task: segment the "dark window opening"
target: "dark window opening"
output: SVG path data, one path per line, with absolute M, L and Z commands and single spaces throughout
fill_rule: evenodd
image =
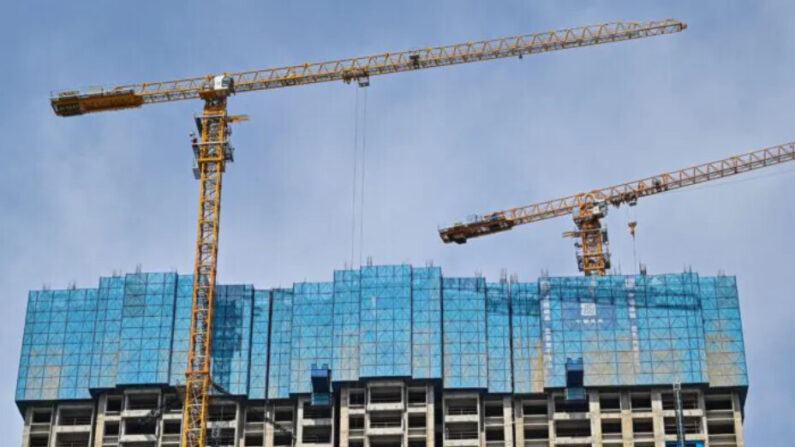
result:
M 370 403 L 374 404 L 381 403 L 402 403 L 402 390 L 398 387 L 374 387 L 370 389 Z
M 181 420 L 165 420 L 163 423 L 163 434 L 181 434 Z
M 402 414 L 395 412 L 380 412 L 376 413 L 370 413 L 370 428 L 393 428 L 402 426 Z
M 445 425 L 445 439 L 453 440 L 474 439 L 478 439 L 478 427 L 477 423 L 451 423 Z
M 331 418 L 331 407 L 314 407 L 309 403 L 304 404 L 304 413 L 303 415 L 304 419 L 327 419 Z
M 34 410 L 32 417 L 32 424 L 50 424 L 52 417 L 52 411 L 48 409 L 46 410 Z
M 164 407 L 164 411 L 170 412 L 174 412 L 174 413 L 182 411 L 183 404 L 183 400 L 178 397 L 177 395 L 173 394 L 167 394 L 163 396 Z
M 263 446 L 263 435 L 259 434 L 247 434 L 245 437 L 245 447 L 259 447 Z
M 600 410 L 603 412 L 619 412 L 621 408 L 620 403 L 620 395 L 614 395 L 608 394 L 606 395 L 600 395 L 599 399 L 600 401 Z
M 122 409 L 122 403 L 123 401 L 122 396 L 108 396 L 106 401 L 106 405 L 105 412 L 108 413 L 119 413 Z
M 525 439 L 537 440 L 540 439 L 548 439 L 549 433 L 547 427 L 541 428 L 529 428 L 525 427 Z
M 77 408 L 75 409 L 61 409 L 59 419 L 59 424 L 68 426 L 77 425 L 90 425 L 92 417 L 92 408 Z
M 308 426 L 304 427 L 302 443 L 331 443 L 331 427 L 327 426 Z
M 427 398 L 427 394 L 425 389 L 413 389 L 415 390 L 410 389 L 408 393 L 408 401 L 409 405 L 425 405 Z
M 541 415 L 546 416 L 548 413 L 548 406 L 546 401 L 536 401 L 532 402 L 524 402 L 523 409 L 523 414 L 527 416 Z
M 708 429 L 709 435 L 725 435 L 734 434 L 734 423 L 718 424 L 714 424 L 708 421 Z
M 633 419 L 633 432 L 635 437 L 644 436 L 652 436 L 654 432 L 652 419 Z
M 722 410 L 733 410 L 732 400 L 730 396 L 707 396 L 705 399 L 705 406 L 707 411 Z
M 477 399 L 451 399 L 447 401 L 447 415 L 474 415 L 478 413 L 477 404 Z
M 127 401 L 126 410 L 150 410 L 158 408 L 158 394 L 141 394 L 135 393 L 127 395 Z
M 119 434 L 119 422 L 106 422 L 104 425 L 104 436 L 118 436 Z
M 287 446 L 292 445 L 293 440 L 291 435 L 286 433 L 274 433 L 274 445 L 279 446 Z
M 557 437 L 586 437 L 591 435 L 590 420 L 569 420 L 567 421 L 555 421 L 555 432 Z
M 89 447 L 89 433 L 59 433 L 56 438 L 56 447 Z
M 365 394 L 364 390 L 349 390 L 349 406 L 354 407 L 360 407 L 364 406 L 365 402 Z
M 651 411 L 651 397 L 649 393 L 631 393 L 631 407 L 633 411 Z
M 221 405 L 211 405 L 209 409 L 208 418 L 209 421 L 231 421 L 236 419 L 236 406 L 232 404 L 223 404 Z
M 153 419 L 139 418 L 127 419 L 124 426 L 124 434 L 129 435 L 152 435 L 156 434 L 156 423 Z
M 601 424 L 602 434 L 622 434 L 622 425 L 620 421 L 607 421 L 603 420 Z
M 426 440 L 421 440 L 413 439 L 408 441 L 408 447 L 426 447 Z
M 359 430 L 364 429 L 364 416 L 362 415 L 357 415 L 353 416 L 349 416 L 349 429 Z
M 486 402 L 484 406 L 484 413 L 485 417 L 489 417 L 493 418 L 498 417 L 503 417 L 503 410 L 501 400 L 496 402 Z
M 388 436 L 378 436 L 370 438 L 370 447 L 401 447 L 402 443 L 402 439 L 398 437 Z
M 555 406 L 555 412 L 578 413 L 576 412 L 584 413 L 589 411 L 589 403 L 587 395 L 585 401 L 567 401 L 564 396 L 555 396 L 554 402 Z
M 425 428 L 427 424 L 427 419 L 426 414 L 409 414 L 408 418 L 408 422 L 409 428 Z
M 265 413 L 264 408 L 248 408 L 246 412 L 246 422 L 251 423 L 264 422 L 265 418 Z
M 494 428 L 490 427 L 485 430 L 485 437 L 487 442 L 494 441 L 505 441 L 505 435 L 504 431 L 502 427 Z
M 49 447 L 49 435 L 31 435 L 29 439 L 29 444 L 28 442 L 29 447 Z
M 349 447 L 363 447 L 363 440 L 349 440 L 349 444 L 348 442 Z
M 293 409 L 280 409 L 276 408 L 274 416 L 274 420 L 278 422 L 288 422 L 293 420 Z

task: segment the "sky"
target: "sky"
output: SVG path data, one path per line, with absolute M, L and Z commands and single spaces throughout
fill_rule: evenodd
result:
M 546 200 L 795 140 L 792 124 L 795 4 L 787 1 L 668 1 L 662 2 L 580 1 L 415 1 L 395 2 L 359 1 L 333 2 L 2 2 L 0 13 L 6 24 L 1 28 L 0 177 L 0 282 L 3 304 L 0 327 L 0 414 L 0 430 L 9 439 L 20 439 L 22 423 L 13 401 L 28 290 L 41 288 L 96 287 L 100 275 L 135 271 L 192 271 L 197 197 L 188 136 L 201 103 L 185 101 L 67 119 L 54 116 L 47 100 L 52 90 L 168 79 L 320 61 L 620 20 L 679 19 L 690 25 L 684 33 L 609 45 L 373 78 L 366 91 L 340 82 L 244 94 L 230 99 L 230 113 L 250 114 L 251 120 L 234 127 L 235 160 L 224 180 L 218 283 L 252 283 L 259 288 L 289 285 L 296 281 L 327 281 L 351 260 L 352 221 L 357 221 L 353 263 L 371 257 L 378 264 L 434 262 L 448 276 L 470 276 L 477 272 L 494 281 L 503 269 L 529 282 L 545 271 L 554 276 L 578 275 L 571 241 L 559 237 L 573 226 L 568 217 L 548 220 L 458 246 L 441 244 L 436 228 L 468 216 Z M 644 199 L 634 209 L 612 209 L 608 218 L 615 269 L 634 274 L 636 258 L 655 274 L 691 269 L 706 276 L 724 272 L 738 278 L 750 381 L 745 423 L 747 445 L 778 445 L 795 435 L 795 387 L 792 380 L 795 332 L 792 284 L 795 208 L 789 194 L 795 181 L 795 166 L 782 166 L 755 174 Z M 352 216 L 355 139 L 365 140 L 363 215 Z M 629 220 L 639 221 L 635 243 L 626 231 Z

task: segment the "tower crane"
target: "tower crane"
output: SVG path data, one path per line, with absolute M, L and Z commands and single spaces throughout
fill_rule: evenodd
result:
M 222 178 L 227 163 L 233 162 L 233 149 L 229 142 L 230 125 L 247 117 L 227 115 L 227 101 L 233 94 L 333 81 L 356 82 L 361 86 L 368 86 L 370 77 L 401 72 L 534 54 L 675 33 L 686 29 L 686 24 L 672 19 L 658 21 L 609 23 L 503 38 L 339 60 L 233 73 L 226 73 L 175 80 L 55 92 L 50 99 L 55 115 L 70 116 L 140 107 L 144 105 L 182 100 L 197 99 L 204 101 L 203 114 L 196 119 L 199 136 L 193 137 L 194 173 L 200 184 L 198 232 L 196 245 L 188 363 L 186 374 L 185 404 L 183 412 L 182 445 L 186 447 L 205 447 L 206 441 L 207 409 L 211 384 L 211 351 Z
M 784 144 L 649 177 L 639 180 L 521 207 L 509 209 L 471 217 L 467 223 L 457 223 L 439 230 L 440 237 L 446 243 L 466 243 L 468 239 L 510 230 L 516 226 L 567 215 L 572 215 L 576 229 L 563 233 L 563 237 L 573 237 L 580 240 L 576 242 L 578 267 L 586 276 L 597 275 L 603 276 L 610 267 L 607 231 L 601 224 L 601 219 L 606 216 L 609 206 L 618 207 L 623 204 L 634 206 L 638 199 L 764 168 L 795 160 L 795 141 Z M 634 233 L 634 222 L 630 222 L 630 231 Z

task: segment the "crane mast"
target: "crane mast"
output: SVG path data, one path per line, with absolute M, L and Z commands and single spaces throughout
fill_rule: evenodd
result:
M 503 38 L 347 59 L 217 75 L 211 75 L 167 81 L 55 92 L 50 99 L 55 114 L 64 117 L 141 107 L 148 104 L 194 99 L 204 100 L 203 114 L 196 120 L 200 136 L 195 138 L 192 145 L 195 157 L 194 173 L 200 184 L 198 223 L 185 399 L 183 412 L 182 447 L 205 447 L 209 396 L 212 385 L 211 372 L 212 338 L 222 180 L 226 164 L 233 161 L 233 150 L 229 142 L 230 124 L 246 118 L 227 115 L 227 100 L 232 94 L 334 81 L 356 82 L 361 86 L 369 85 L 370 77 L 401 72 L 534 54 L 669 34 L 683 31 L 687 25 L 672 18 L 658 21 L 609 23 Z
M 607 233 L 600 220 L 607 215 L 608 206 L 618 207 L 623 204 L 634 206 L 638 199 L 764 168 L 795 160 L 795 141 L 784 144 L 653 176 L 639 180 L 521 207 L 513 208 L 472 217 L 467 223 L 457 223 L 439 230 L 440 237 L 446 243 L 466 243 L 468 239 L 506 231 L 518 226 L 567 215 L 572 215 L 577 230 L 565 232 L 563 236 L 578 238 L 578 267 L 587 275 L 604 275 L 610 267 Z

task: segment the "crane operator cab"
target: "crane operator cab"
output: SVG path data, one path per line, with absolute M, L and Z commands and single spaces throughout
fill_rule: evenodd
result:
M 205 100 L 214 98 L 220 96 L 225 97 L 235 93 L 234 88 L 234 80 L 231 76 L 223 75 L 217 75 L 209 79 L 202 84 L 202 89 L 199 94 L 200 97 Z

